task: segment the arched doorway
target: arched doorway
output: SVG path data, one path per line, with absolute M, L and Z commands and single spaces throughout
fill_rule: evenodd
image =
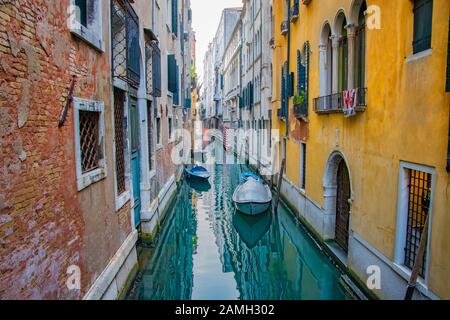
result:
M 325 212 L 324 237 L 328 239 L 333 239 L 338 246 L 348 253 L 348 248 L 350 229 L 352 192 L 350 171 L 344 157 L 339 151 L 335 151 L 330 156 L 327 163 L 324 180 L 324 210 Z
M 336 182 L 337 184 L 336 209 L 335 241 L 344 251 L 348 252 L 349 227 L 350 225 L 350 210 L 351 210 L 349 201 L 351 198 L 351 194 L 350 179 L 348 170 L 345 162 L 342 158 L 338 166 Z

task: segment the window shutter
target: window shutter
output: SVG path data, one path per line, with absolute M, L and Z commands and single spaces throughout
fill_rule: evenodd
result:
M 413 48 L 414 54 L 431 48 L 431 42 L 432 32 L 433 0 L 414 0 L 414 35 Z
M 173 103 L 174 105 L 178 105 L 180 104 L 179 97 L 179 69 L 178 65 L 175 64 L 175 90 L 173 93 Z
M 172 0 L 172 33 L 176 35 L 178 34 L 178 0 Z
M 169 91 L 174 94 L 176 90 L 176 64 L 175 55 L 168 55 L 168 91 Z
M 300 52 L 298 52 L 297 61 L 297 91 L 299 95 L 303 92 L 305 91 L 306 93 L 306 77 L 307 79 L 306 70 L 306 66 L 302 64 L 301 60 L 301 56 Z
M 128 78 L 131 84 L 138 86 L 140 82 L 140 56 L 139 31 L 139 21 L 137 15 L 133 12 L 129 11 L 127 18 L 127 62 Z M 128 9 L 131 10 L 132 8 Z

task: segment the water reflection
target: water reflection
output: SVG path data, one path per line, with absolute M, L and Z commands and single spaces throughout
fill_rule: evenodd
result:
M 250 249 L 254 248 L 269 230 L 271 225 L 271 213 L 267 212 L 264 214 L 257 216 L 247 216 L 239 212 L 235 211 L 233 218 L 233 225 L 238 233 L 240 238 L 247 246 Z
M 162 234 L 155 250 L 143 252 L 151 257 L 142 266 L 142 277 L 136 281 L 134 289 L 130 295 L 129 299 L 240 299 L 244 300 L 267 299 L 347 299 L 346 294 L 339 284 L 340 273 L 322 253 L 285 208 L 281 207 L 277 215 L 271 217 L 271 213 L 258 217 L 246 217 L 235 212 L 231 196 L 240 179 L 241 169 L 238 165 L 218 165 L 208 168 L 212 174 L 210 189 L 194 186 L 190 183 L 183 183 L 173 209 L 168 215 L 162 227 Z

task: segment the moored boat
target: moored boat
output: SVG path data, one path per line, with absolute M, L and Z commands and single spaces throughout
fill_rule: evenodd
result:
M 190 168 L 185 169 L 186 174 L 188 178 L 192 178 L 191 177 L 200 179 L 204 180 L 208 180 L 209 179 L 211 175 L 206 168 L 203 167 L 197 164 Z
M 242 176 L 244 177 L 244 182 L 237 187 L 233 195 L 233 201 L 237 210 L 245 214 L 253 216 L 261 214 L 267 211 L 270 207 L 272 200 L 272 194 L 269 186 L 260 178 L 250 173 L 246 173 Z

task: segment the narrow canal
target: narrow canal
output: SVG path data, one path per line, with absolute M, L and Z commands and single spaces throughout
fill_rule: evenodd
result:
M 282 204 L 276 216 L 268 213 L 258 217 L 247 217 L 236 212 L 232 202 L 232 195 L 239 182 L 243 168 L 238 165 L 217 165 L 210 168 L 212 175 L 209 183 L 185 181 L 181 187 L 173 208 L 168 212 L 154 249 L 142 249 L 140 253 L 140 271 L 127 298 L 142 300 L 214 300 L 218 299 L 231 300 L 341 300 L 350 298 L 339 283 L 341 273 L 321 251 L 288 210 Z

